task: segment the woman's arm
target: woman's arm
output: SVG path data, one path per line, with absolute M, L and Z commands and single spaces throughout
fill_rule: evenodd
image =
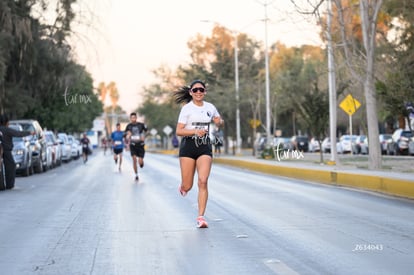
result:
M 214 122 L 217 127 L 218 125 L 218 127 L 223 125 L 224 124 L 224 120 L 219 116 L 217 116 L 213 118 L 213 122 Z
M 178 123 L 176 129 L 176 135 L 179 136 L 197 136 L 201 137 L 203 136 L 208 132 L 204 129 L 185 129 L 185 124 L 181 123 Z

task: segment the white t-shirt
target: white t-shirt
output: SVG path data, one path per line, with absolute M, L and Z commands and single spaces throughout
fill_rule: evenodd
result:
M 213 117 L 220 116 L 215 106 L 209 102 L 203 101 L 203 106 L 196 106 L 191 100 L 190 102 L 183 106 L 180 112 L 178 119 L 178 123 L 186 124 L 185 125 L 184 129 L 204 129 L 209 130 L 209 126 L 212 121 Z

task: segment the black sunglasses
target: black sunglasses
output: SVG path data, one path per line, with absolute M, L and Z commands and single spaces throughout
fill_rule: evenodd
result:
M 195 87 L 197 88 L 193 88 L 190 90 L 194 93 L 198 92 L 198 91 L 202 93 L 206 92 L 205 91 L 205 88 L 201 87 Z

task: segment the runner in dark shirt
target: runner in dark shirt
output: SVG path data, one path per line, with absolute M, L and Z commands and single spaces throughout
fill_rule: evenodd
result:
M 126 126 L 125 133 L 126 137 L 129 141 L 131 155 L 133 159 L 133 167 L 135 174 L 135 180 L 139 179 L 138 174 L 137 161 L 138 157 L 138 163 L 142 169 L 144 165 L 143 159 L 145 155 L 145 134 L 147 131 L 147 126 L 141 122 L 137 122 L 137 117 L 136 113 L 130 113 L 130 123 Z
M 80 142 L 82 146 L 82 151 L 83 161 L 85 164 L 88 160 L 89 148 L 90 140 L 88 139 L 86 134 L 83 134 L 83 138 L 80 141 Z

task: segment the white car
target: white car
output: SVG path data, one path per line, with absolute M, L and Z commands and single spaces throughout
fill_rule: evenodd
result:
M 329 137 L 326 137 L 322 142 L 321 146 L 323 147 L 321 148 L 323 153 L 330 153 L 331 151 L 331 142 Z
M 355 135 L 342 135 L 337 143 L 337 152 L 343 154 L 352 152 L 352 144 L 356 142 L 357 136 Z
M 73 160 L 79 159 L 82 153 L 82 148 L 80 143 L 74 136 L 70 135 L 68 135 L 68 139 L 69 143 L 71 146 L 71 156 Z
M 72 150 L 71 145 L 69 142 L 67 134 L 63 133 L 58 133 L 57 135 L 62 148 L 62 161 L 67 162 L 69 162 L 71 159 L 72 161 Z
M 381 154 L 386 154 L 387 149 L 387 145 L 390 139 L 391 139 L 391 135 L 389 134 L 380 134 L 379 137 L 380 146 L 381 150 Z M 368 154 L 369 152 L 368 138 L 366 138 L 360 145 L 361 154 Z
M 51 131 L 45 131 L 44 134 L 46 138 L 46 141 L 48 145 L 48 147 L 50 147 L 52 151 L 52 165 L 53 167 L 60 166 L 62 161 L 62 145 L 60 144 L 58 139 L 55 134 Z
M 380 134 L 379 137 L 381 149 L 381 152 L 384 156 L 387 152 L 387 148 L 389 142 L 390 144 L 392 141 L 392 135 L 390 134 Z
M 406 130 L 400 129 L 396 129 L 392 135 L 392 138 L 388 144 L 387 150 L 387 154 L 390 155 L 396 155 L 409 154 L 408 150 L 409 148 L 409 144 L 410 140 L 414 137 L 413 132 Z
M 316 152 L 320 151 L 320 146 L 319 142 L 316 138 L 312 138 L 309 142 L 309 152 Z
M 368 141 L 367 140 L 367 136 L 365 135 L 359 135 L 358 137 L 357 135 L 355 142 L 352 143 L 352 150 L 353 154 L 366 154 L 366 150 L 364 153 L 362 151 L 366 148 L 362 149 L 363 145 L 364 147 L 364 142 Z

